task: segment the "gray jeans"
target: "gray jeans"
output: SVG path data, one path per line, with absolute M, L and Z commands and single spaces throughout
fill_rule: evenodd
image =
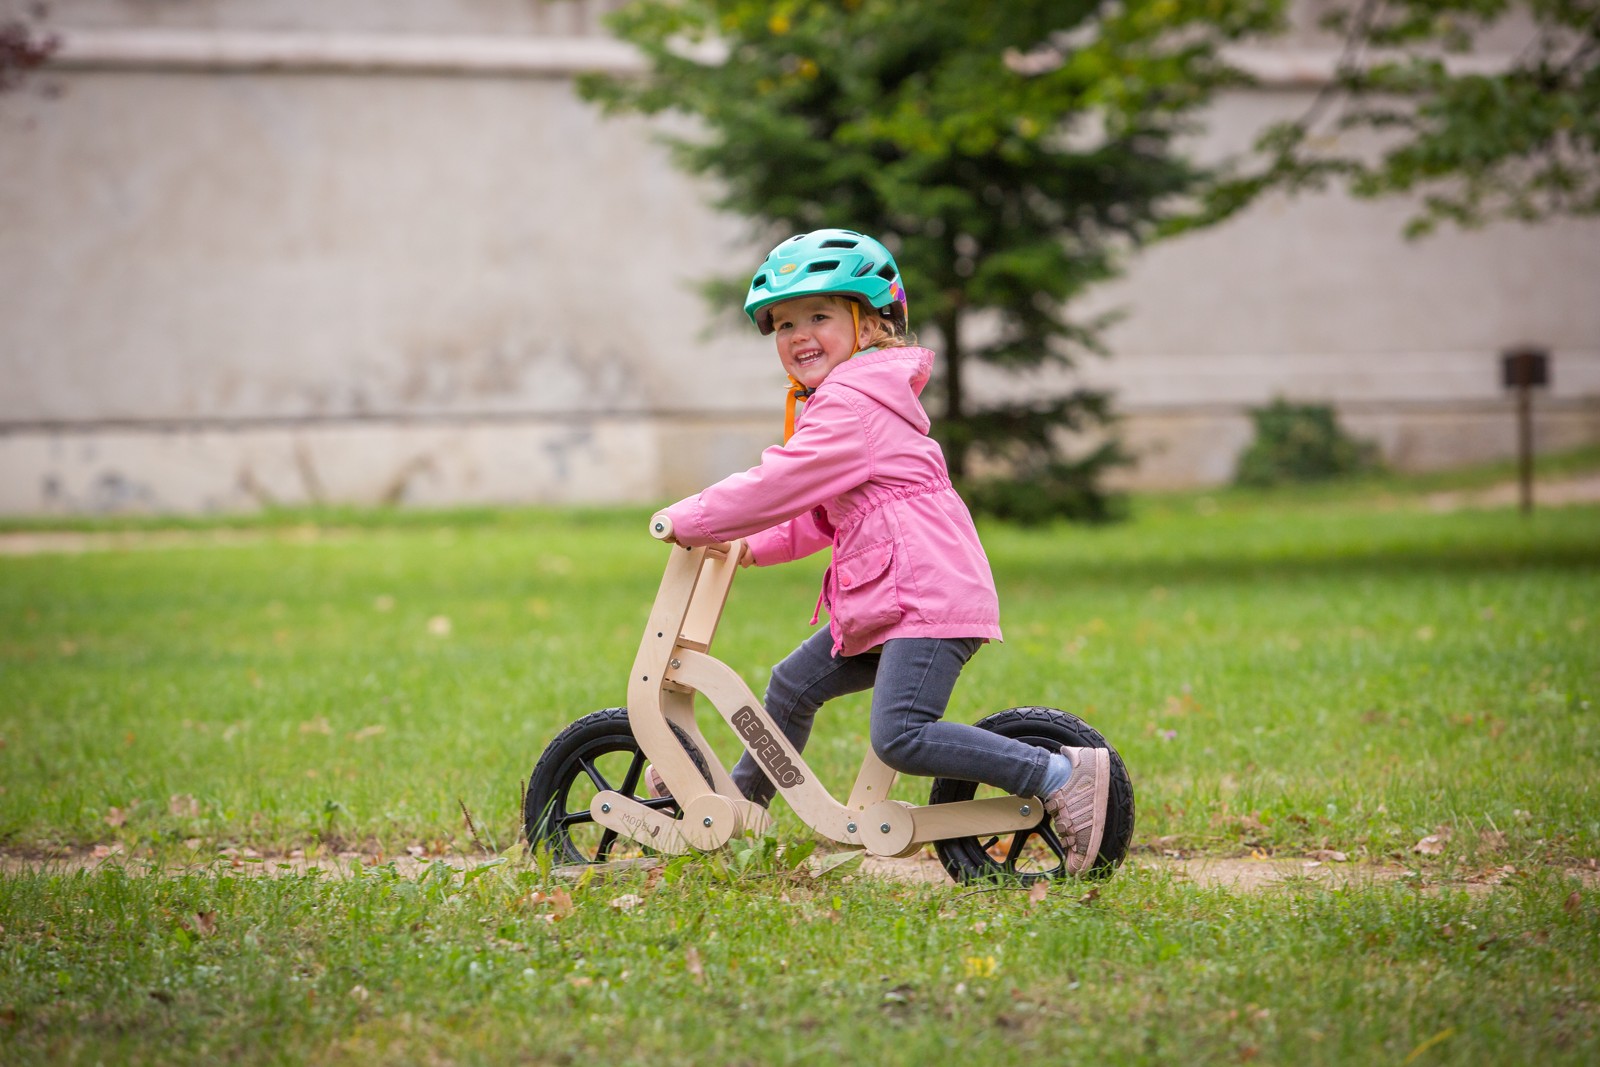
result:
M 831 633 L 823 627 L 774 668 L 765 699 L 765 708 L 798 751 L 805 748 L 817 709 L 836 696 L 873 689 L 870 728 L 872 748 L 887 765 L 901 773 L 930 777 L 938 776 L 985 783 L 1018 795 L 1038 795 L 1047 774 L 1048 751 L 968 725 L 942 721 L 951 692 L 964 664 L 984 642 L 971 638 L 944 639 L 916 638 L 887 640 L 880 650 L 853 656 L 834 656 Z M 730 774 L 746 798 L 766 806 L 776 789 L 747 751 Z

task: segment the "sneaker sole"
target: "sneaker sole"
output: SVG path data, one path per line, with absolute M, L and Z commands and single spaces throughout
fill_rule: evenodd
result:
M 1106 749 L 1092 749 L 1095 769 L 1094 804 L 1095 817 L 1089 843 L 1085 852 L 1085 866 L 1076 871 L 1068 871 L 1074 875 L 1081 874 L 1095 865 L 1103 838 L 1108 811 L 1110 768 L 1110 753 Z

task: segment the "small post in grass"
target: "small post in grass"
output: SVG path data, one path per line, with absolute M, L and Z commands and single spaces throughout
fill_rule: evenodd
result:
M 1533 437 L 1532 426 L 1531 391 L 1534 386 L 1547 387 L 1549 383 L 1549 354 L 1547 350 L 1530 346 L 1523 346 L 1502 352 L 1503 386 L 1516 391 L 1518 429 L 1518 458 L 1520 511 L 1525 515 L 1530 515 L 1533 507 L 1532 478 Z

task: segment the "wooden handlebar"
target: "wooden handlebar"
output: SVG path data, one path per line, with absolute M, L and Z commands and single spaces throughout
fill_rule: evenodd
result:
M 673 525 L 671 519 L 664 513 L 657 513 L 650 521 L 650 531 L 652 536 L 659 540 L 665 540 L 671 537 L 673 533 Z

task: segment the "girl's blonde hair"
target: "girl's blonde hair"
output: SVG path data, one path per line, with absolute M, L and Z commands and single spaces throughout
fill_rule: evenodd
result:
M 895 322 L 885 318 L 874 309 L 849 297 L 836 295 L 831 298 L 848 303 L 855 303 L 860 310 L 860 323 L 868 327 L 869 336 L 862 348 L 891 348 L 912 346 L 916 344 L 916 338 L 908 332 L 903 332 Z

